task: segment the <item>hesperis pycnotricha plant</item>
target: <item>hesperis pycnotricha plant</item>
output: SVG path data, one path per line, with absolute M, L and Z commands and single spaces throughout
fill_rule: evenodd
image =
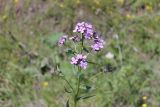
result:
M 71 91 L 68 91 L 68 89 L 65 89 L 66 91 L 67 92 L 71 94 L 74 102 L 74 107 L 77 107 L 77 103 L 80 99 L 84 99 L 89 98 L 92 96 L 85 95 L 80 92 L 81 83 L 83 78 L 81 78 L 83 74 L 83 71 L 87 72 L 87 68 L 89 65 L 88 56 L 94 52 L 98 52 L 102 50 L 105 44 L 105 42 L 96 32 L 93 27 L 90 23 L 82 22 L 79 23 L 77 23 L 73 31 L 74 32 L 74 36 L 69 36 L 65 35 L 60 38 L 58 42 L 58 45 L 62 48 L 69 48 L 69 52 L 72 54 L 70 58 L 70 64 L 72 64 L 74 66 L 76 74 L 76 80 L 77 82 L 76 87 L 72 86 L 69 81 L 65 78 L 65 76 L 62 71 L 61 73 L 63 74 L 62 76 L 64 80 L 65 80 L 68 85 L 70 89 L 69 90 Z M 69 101 L 68 99 L 66 106 L 69 107 Z M 86 86 L 86 89 L 90 89 L 91 88 L 90 86 Z

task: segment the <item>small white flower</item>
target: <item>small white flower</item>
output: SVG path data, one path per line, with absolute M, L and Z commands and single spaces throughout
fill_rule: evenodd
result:
M 119 39 L 118 34 L 113 34 L 113 39 Z
M 114 58 L 114 54 L 110 52 L 109 52 L 104 56 L 109 59 L 113 59 Z
M 140 51 L 135 47 L 133 47 L 133 50 L 136 52 Z

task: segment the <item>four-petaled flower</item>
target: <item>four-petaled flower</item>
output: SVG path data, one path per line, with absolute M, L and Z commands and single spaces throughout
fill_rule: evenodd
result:
M 84 69 L 88 68 L 87 67 L 87 65 L 86 56 L 81 54 L 77 54 L 77 55 L 71 58 L 71 64 L 79 66 Z
M 64 45 L 65 41 L 66 43 L 67 36 L 65 35 L 63 36 L 59 39 L 58 44 L 60 46 Z
M 91 46 L 91 48 L 95 51 L 99 51 L 103 48 L 105 43 L 103 39 L 101 39 L 98 37 L 94 39 L 94 42 Z

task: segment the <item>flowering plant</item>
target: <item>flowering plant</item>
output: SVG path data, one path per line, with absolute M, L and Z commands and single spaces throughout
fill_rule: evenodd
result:
M 103 39 L 99 37 L 101 36 L 96 32 L 91 24 L 84 22 L 79 22 L 81 23 L 77 23 L 73 31 L 75 34 L 75 36 L 70 37 L 65 35 L 60 38 L 58 42 L 58 44 L 60 47 L 65 46 L 70 47 L 73 54 L 72 55 L 70 62 L 71 64 L 78 68 L 78 70 L 77 74 L 79 74 L 83 71 L 81 70 L 86 70 L 89 62 L 87 59 L 87 58 L 90 53 L 95 51 L 96 52 L 100 51 L 104 47 L 105 43 Z M 66 78 L 63 78 L 67 83 L 70 87 L 72 91 L 74 102 L 74 107 L 76 107 L 79 100 L 80 99 L 89 98 L 89 96 L 86 96 L 82 98 L 79 91 L 80 90 L 81 80 L 81 75 L 78 75 L 77 80 L 77 88 L 75 89 L 73 88 Z M 68 41 L 75 45 L 70 45 L 72 46 L 67 45 L 67 41 Z M 69 102 L 67 102 L 67 106 L 69 106 Z M 71 47 L 74 46 L 74 48 Z

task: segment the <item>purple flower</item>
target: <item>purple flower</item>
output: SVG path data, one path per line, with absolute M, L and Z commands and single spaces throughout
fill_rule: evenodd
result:
M 71 60 L 71 64 L 76 65 L 78 64 L 78 59 L 74 57 L 72 57 Z
M 88 68 L 87 67 L 87 62 L 85 61 L 81 61 L 80 63 L 80 67 L 84 69 Z
M 79 66 L 84 69 L 88 68 L 87 67 L 87 65 L 86 56 L 81 54 L 77 54 L 77 55 L 71 58 L 71 64 Z
M 93 34 L 93 29 L 87 28 L 86 32 L 85 33 L 85 37 L 84 35 L 85 39 L 91 39 Z
M 85 22 L 79 22 L 81 23 L 77 23 L 77 25 L 76 25 L 74 30 L 73 31 L 73 32 L 77 32 L 83 34 L 84 34 L 85 39 L 91 39 L 94 31 L 93 28 L 94 27 L 90 24 Z
M 80 22 L 82 23 L 77 23 L 77 25 L 76 25 L 74 30 L 73 31 L 73 32 L 84 33 L 85 29 L 84 24 L 86 23 L 84 22 Z
M 64 45 L 65 42 L 67 38 L 67 36 L 65 35 L 63 36 L 59 39 L 58 44 L 60 46 Z
M 97 37 L 98 38 L 94 39 L 94 44 L 91 45 L 91 48 L 95 51 L 99 51 L 103 48 L 105 43 L 104 40 Z

